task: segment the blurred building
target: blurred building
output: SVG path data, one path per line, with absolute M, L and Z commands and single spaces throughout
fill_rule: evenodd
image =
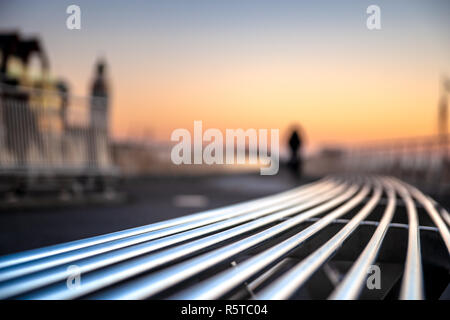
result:
M 0 172 L 6 176 L 6 190 L 29 189 L 32 179 L 52 181 L 69 180 L 89 181 L 93 180 L 100 181 L 101 177 L 108 176 L 114 171 L 110 155 L 108 134 L 109 112 L 109 93 L 106 76 L 106 62 L 100 61 L 95 67 L 95 72 L 89 97 L 77 97 L 71 94 L 68 83 L 51 75 L 49 59 L 39 38 L 23 38 L 18 32 L 0 33 Z M 40 70 L 31 72 L 30 67 L 37 58 Z

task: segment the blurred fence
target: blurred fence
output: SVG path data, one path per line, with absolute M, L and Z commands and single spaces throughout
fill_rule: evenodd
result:
M 417 186 L 431 193 L 447 194 L 450 190 L 450 135 L 438 135 L 426 137 L 392 140 L 367 143 L 363 146 L 351 149 L 342 159 L 342 169 L 349 172 L 379 173 L 396 176 Z
M 21 169 L 36 170 L 94 170 L 107 169 L 111 166 L 108 146 L 107 119 L 101 119 L 101 110 L 96 117 L 96 112 L 90 109 L 101 108 L 102 98 L 83 98 L 62 94 L 58 92 L 0 86 L 0 169 L 5 170 L 17 170 Z
M 76 97 L 57 90 L 39 90 L 16 86 L 0 85 L 0 173 L 4 182 L 10 184 L 10 180 L 20 176 L 27 178 L 32 176 L 49 177 L 53 178 L 62 176 L 71 177 L 107 176 L 115 171 L 111 161 L 108 138 L 108 117 L 106 100 L 102 98 L 86 97 Z

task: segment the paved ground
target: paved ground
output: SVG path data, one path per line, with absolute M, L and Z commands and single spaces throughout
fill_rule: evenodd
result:
M 62 242 L 69 241 L 138 226 L 176 217 L 191 213 L 222 206 L 283 191 L 311 180 L 307 179 L 297 180 L 286 172 L 281 172 L 276 176 L 262 176 L 255 174 L 244 174 L 177 178 L 173 177 L 151 177 L 126 180 L 121 187 L 128 195 L 128 199 L 122 203 L 96 204 L 79 204 L 75 206 L 47 206 L 43 208 L 4 210 L 0 211 L 0 255 Z

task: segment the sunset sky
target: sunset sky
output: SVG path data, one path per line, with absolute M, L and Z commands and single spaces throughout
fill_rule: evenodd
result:
M 437 102 L 439 97 L 439 80 L 442 74 L 450 75 L 450 1 L 377 0 L 363 1 L 258 1 L 228 0 L 100 1 L 0 1 L 0 31 L 18 29 L 25 35 L 40 35 L 50 57 L 52 74 L 67 79 L 74 94 L 86 95 L 96 59 L 104 56 L 108 62 L 113 102 L 112 125 L 115 136 L 150 132 L 156 140 L 169 140 L 172 130 L 183 127 L 192 130 L 193 120 L 202 120 L 204 128 L 280 128 L 282 136 L 292 123 L 300 123 L 306 132 L 309 146 L 335 142 L 349 143 L 377 139 L 426 135 L 436 133 Z M 371 31 L 366 28 L 366 7 L 374 3 L 381 7 L 381 30 Z M 66 8 L 70 3 L 81 6 L 81 30 L 67 30 L 66 25 Z

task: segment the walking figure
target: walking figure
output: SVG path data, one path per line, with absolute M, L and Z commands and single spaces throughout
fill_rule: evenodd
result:
M 303 169 L 303 162 L 301 156 L 301 150 L 303 143 L 301 135 L 298 129 L 294 128 L 288 142 L 290 151 L 290 158 L 288 164 L 288 166 L 293 173 L 299 177 L 301 177 Z

